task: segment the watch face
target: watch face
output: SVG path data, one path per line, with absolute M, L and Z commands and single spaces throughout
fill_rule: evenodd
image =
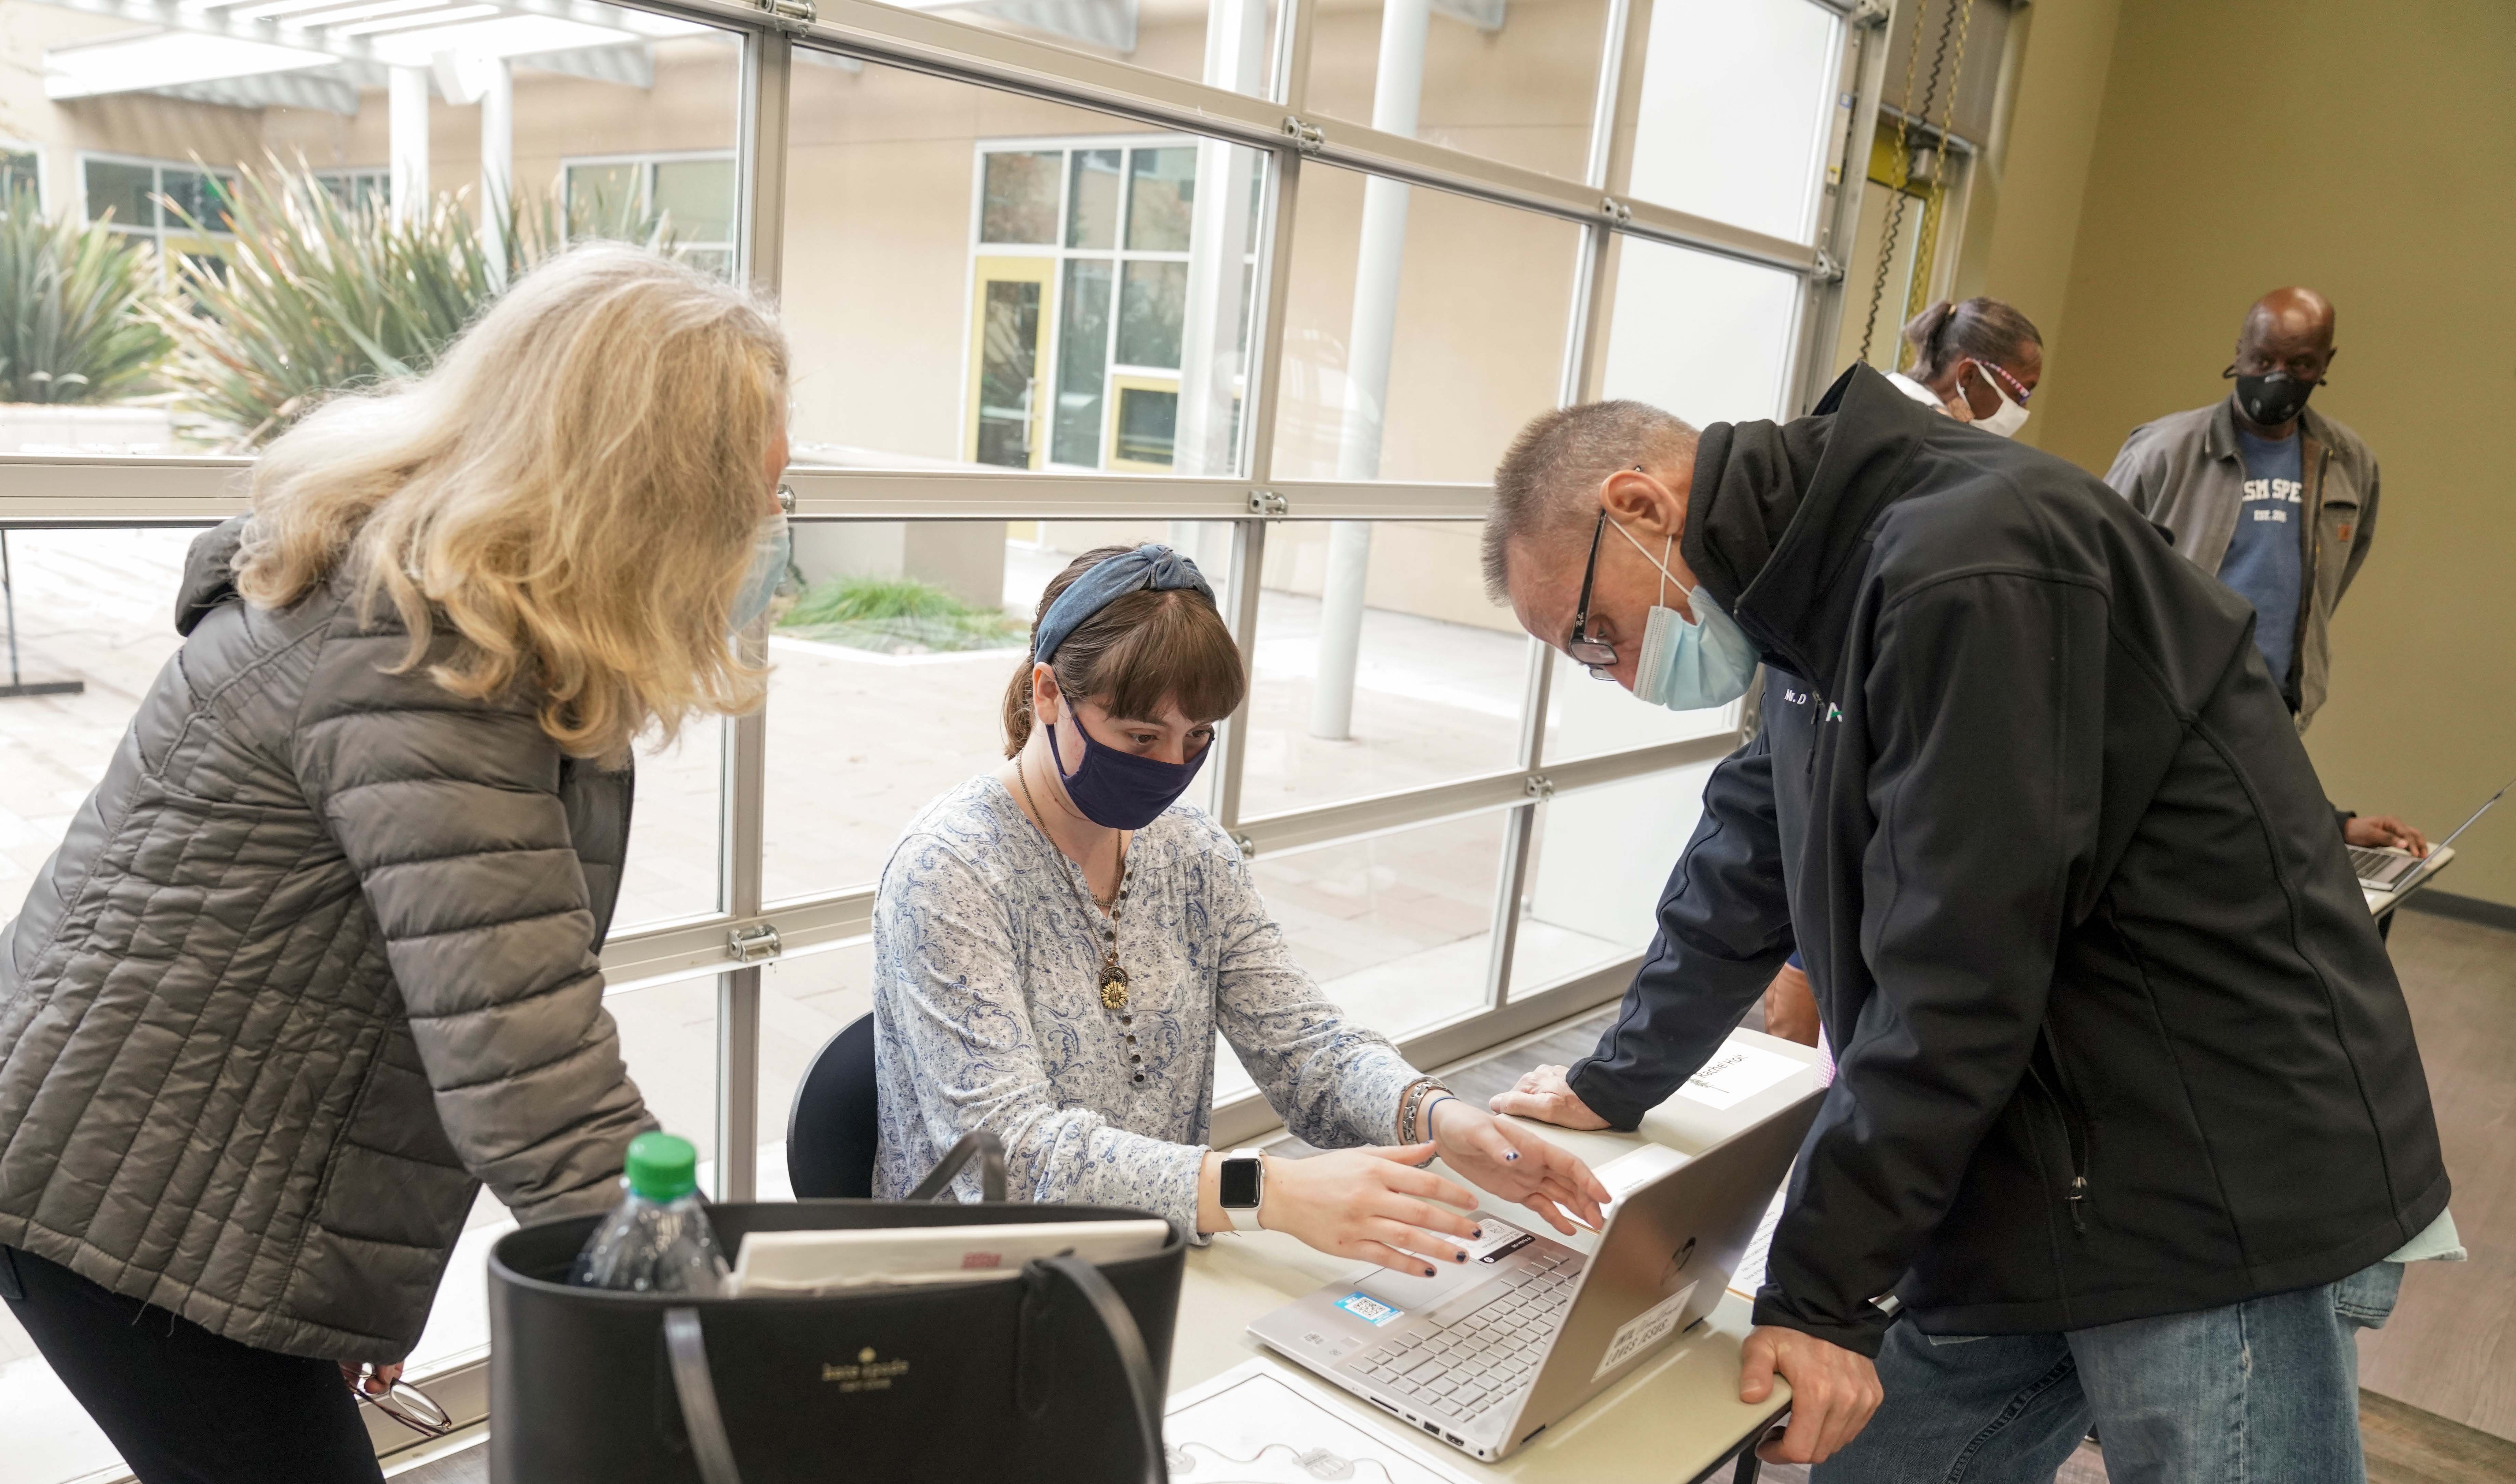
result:
M 1219 1204 L 1228 1209 L 1249 1209 L 1260 1204 L 1260 1162 L 1254 1158 L 1226 1159 L 1220 1168 Z

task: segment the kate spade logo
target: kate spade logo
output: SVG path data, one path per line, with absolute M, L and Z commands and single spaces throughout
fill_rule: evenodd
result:
M 874 1348 L 868 1346 L 860 1350 L 853 1364 L 824 1362 L 821 1378 L 825 1382 L 835 1382 L 842 1393 L 890 1389 L 895 1379 L 907 1373 L 911 1363 L 904 1359 L 880 1360 Z

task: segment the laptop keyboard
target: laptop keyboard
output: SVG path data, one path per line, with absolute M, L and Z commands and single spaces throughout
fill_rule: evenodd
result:
M 2357 877 L 2366 882 L 2388 886 L 2400 880 L 2420 864 L 2417 859 L 2395 852 L 2361 846 L 2346 846 Z
M 1352 1364 L 1356 1373 L 1412 1400 L 1420 1410 L 1455 1422 L 1466 1422 L 1523 1390 L 1531 1381 L 1546 1345 L 1559 1324 L 1582 1269 L 1582 1258 L 1573 1253 L 1538 1257 L 1497 1282 L 1500 1293 L 1457 1323 L 1367 1352 Z

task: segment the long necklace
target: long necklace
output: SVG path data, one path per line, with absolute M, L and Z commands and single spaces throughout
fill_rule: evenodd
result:
M 1129 977 L 1118 960 L 1115 942 L 1117 927 L 1132 876 L 1122 836 L 1120 846 L 1120 879 L 1112 899 L 1101 905 L 1108 914 L 1103 961 L 1100 969 L 1099 995 L 1106 1010 L 1124 1011 L 1128 1003 Z M 1017 775 L 1033 821 L 1062 866 L 1068 862 L 1045 826 L 1045 817 L 1033 797 L 1023 762 L 1017 758 Z M 1088 925 L 1094 916 L 1095 901 L 1085 885 L 1075 879 L 1081 874 L 1078 866 L 1068 877 L 1069 887 L 1075 894 Z

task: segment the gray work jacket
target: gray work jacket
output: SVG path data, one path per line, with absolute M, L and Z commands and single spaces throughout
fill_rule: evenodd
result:
M 2304 571 L 2291 675 L 2273 678 L 2294 704 L 2302 730 L 2326 698 L 2328 674 L 2327 622 L 2372 547 L 2379 494 L 2378 463 L 2354 432 L 2309 407 L 2301 415 L 2301 466 L 2305 481 Z M 2208 406 L 2168 415 L 2132 431 L 2105 479 L 2144 516 L 2167 529 L 2178 551 L 2215 577 L 2225 557 L 2242 507 L 2244 471 L 2231 396 Z
M 242 517 L 193 543 L 176 617 L 186 641 L 154 681 L 97 786 L 0 938 L 0 1239 L 245 1344 L 292 1354 L 359 1362 L 400 1359 L 416 1340 L 481 1181 L 525 1220 L 610 1205 L 627 1141 L 650 1124 L 603 1004 L 598 953 L 616 895 L 630 811 L 630 776 L 565 756 L 538 724 L 530 698 L 476 703 L 448 694 L 419 666 L 395 674 L 409 638 L 391 616 L 360 617 L 337 583 L 276 612 L 247 604 L 229 580 Z

